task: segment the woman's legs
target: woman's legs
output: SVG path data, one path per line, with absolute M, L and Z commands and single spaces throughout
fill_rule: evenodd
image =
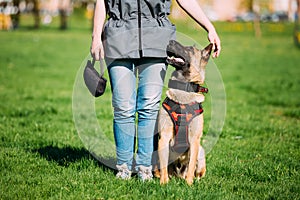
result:
M 163 59 L 147 58 L 137 60 L 131 59 L 114 60 L 108 67 L 112 89 L 113 95 L 112 103 L 114 108 L 114 119 L 113 124 L 115 140 L 117 152 L 117 168 L 126 163 L 129 170 L 132 170 L 132 165 L 134 150 L 134 141 L 136 131 L 135 124 L 135 114 L 138 114 L 137 136 L 138 140 L 137 144 L 138 148 L 136 158 L 136 169 L 139 171 L 151 171 L 151 161 L 153 150 L 153 142 L 154 130 L 160 102 L 164 79 L 166 71 L 166 65 Z M 138 73 L 138 87 L 136 91 L 136 69 Z

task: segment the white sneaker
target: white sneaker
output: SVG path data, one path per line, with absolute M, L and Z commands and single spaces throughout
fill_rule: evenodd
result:
M 124 180 L 127 180 L 131 178 L 131 173 L 132 173 L 128 168 L 126 163 L 125 163 L 121 165 L 116 165 L 116 166 L 118 170 L 118 174 L 117 172 L 116 177 Z
M 152 168 L 151 166 L 149 167 L 140 166 L 138 172 L 138 177 L 143 181 L 148 181 L 152 180 L 153 177 L 152 172 Z

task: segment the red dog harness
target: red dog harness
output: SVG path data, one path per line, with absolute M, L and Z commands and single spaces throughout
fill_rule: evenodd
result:
M 180 104 L 166 97 L 162 104 L 163 108 L 167 111 L 172 120 L 174 125 L 175 137 L 175 143 L 172 150 L 178 153 L 182 153 L 186 152 L 189 148 L 188 129 L 189 125 L 193 118 L 203 113 L 203 109 L 201 103 L 194 102 L 189 104 Z M 193 83 L 187 83 L 175 80 L 169 80 L 169 85 L 168 83 L 169 88 L 177 89 L 189 92 L 197 92 L 207 93 L 208 89 L 197 84 Z
M 173 147 L 172 146 L 173 150 L 179 153 L 183 153 L 187 151 L 189 147 L 188 134 L 188 128 L 189 124 L 193 118 L 203 113 L 203 109 L 201 103 L 193 102 L 195 103 L 187 104 L 180 104 L 172 100 L 167 97 L 164 101 L 162 105 L 164 108 L 168 113 L 172 120 L 174 125 L 175 137 L 175 143 Z

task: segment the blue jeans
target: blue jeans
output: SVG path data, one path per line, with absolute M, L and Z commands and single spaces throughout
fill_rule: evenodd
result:
M 157 116 L 159 108 L 166 69 L 166 64 L 164 59 L 156 58 L 143 58 L 139 59 L 121 59 L 112 61 L 108 67 L 112 90 L 112 103 L 114 110 L 113 128 L 116 147 L 117 161 L 117 165 L 121 165 L 125 163 L 131 171 L 135 152 L 135 147 L 137 147 L 135 160 L 136 166 L 136 170 L 138 170 L 140 166 L 151 167 L 151 162 L 153 150 L 153 139 Z

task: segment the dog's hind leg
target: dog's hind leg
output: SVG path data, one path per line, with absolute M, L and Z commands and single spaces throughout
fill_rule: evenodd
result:
M 160 178 L 160 172 L 158 164 L 157 163 L 154 167 L 154 171 L 153 169 L 154 173 L 154 175 L 156 178 Z
M 197 179 L 201 179 L 200 178 L 205 176 L 206 170 L 206 165 L 205 152 L 202 146 L 200 146 L 199 150 L 197 163 L 196 176 Z

